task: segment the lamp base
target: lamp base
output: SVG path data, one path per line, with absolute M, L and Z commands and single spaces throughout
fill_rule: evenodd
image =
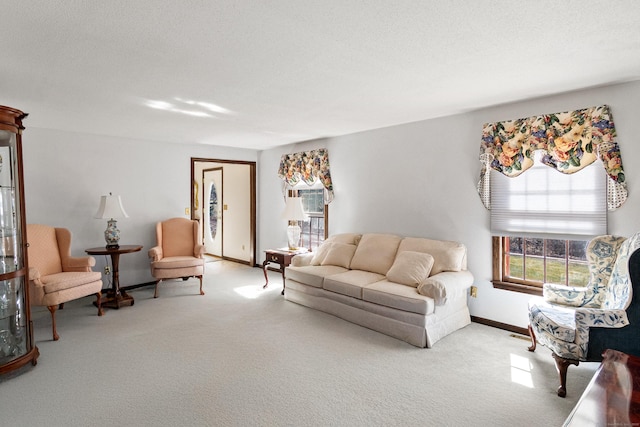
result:
M 287 229 L 287 233 L 288 243 L 289 250 L 295 250 L 299 249 L 301 230 L 296 221 L 295 225 L 289 225 Z
M 108 221 L 107 228 L 104 233 L 105 239 L 107 244 L 106 247 L 107 249 L 112 248 L 119 248 L 119 238 L 120 240 L 119 232 L 120 232 L 116 225 L 117 221 L 113 218 Z

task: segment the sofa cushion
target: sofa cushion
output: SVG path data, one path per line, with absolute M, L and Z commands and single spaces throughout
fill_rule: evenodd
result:
M 436 305 L 440 306 L 445 304 L 447 300 L 446 288 L 443 282 L 436 278 L 427 278 L 425 281 L 418 285 L 417 290 L 419 294 L 429 297 L 434 299 Z
M 101 273 L 91 271 L 89 272 L 68 272 L 56 273 L 45 276 L 41 276 L 41 280 L 44 286 L 44 290 L 45 294 L 63 291 L 64 289 L 74 288 L 100 281 L 101 283 Z
M 313 287 L 322 288 L 324 278 L 327 276 L 349 271 L 345 268 L 337 266 L 304 266 L 298 267 L 290 266 L 285 269 L 285 278 L 297 281 Z
M 366 301 L 392 308 L 424 315 L 432 314 L 435 309 L 435 303 L 433 299 L 419 294 L 416 288 L 396 283 L 390 282 L 386 279 L 367 286 L 363 290 L 363 299 Z
M 406 237 L 399 243 L 398 252 L 409 251 L 414 251 L 428 253 L 434 257 L 434 263 L 430 275 L 434 275 L 444 271 L 460 271 L 465 267 L 464 262 L 466 253 L 466 249 L 464 245 L 458 242 L 435 240 L 423 238 Z
M 398 253 L 391 268 L 389 270 L 386 275 L 389 281 L 398 283 L 409 286 L 416 287 L 428 278 L 434 262 L 433 258 L 430 254 L 426 253 L 411 251 L 404 251 Z
M 379 274 L 360 270 L 352 270 L 336 274 L 330 276 L 326 276 L 322 287 L 327 290 L 356 298 L 362 299 L 362 288 L 370 284 L 384 279 L 384 276 Z
M 399 236 L 387 234 L 375 234 L 365 234 L 361 237 L 352 260 L 350 268 L 354 270 L 361 270 L 385 275 L 391 267 L 394 261 L 399 244 L 401 240 Z
M 353 257 L 356 250 L 356 246 L 352 244 L 341 243 L 337 242 L 330 242 L 326 255 L 322 260 L 321 265 L 333 265 L 342 267 L 349 268 Z
M 356 245 L 358 244 L 362 236 L 361 234 L 351 233 L 341 233 L 343 234 L 338 234 L 330 236 L 326 241 L 333 242 L 349 244 Z
M 328 252 L 330 247 L 331 247 L 331 242 L 327 241 L 326 241 L 320 245 L 315 251 L 313 256 L 310 262 L 310 265 L 321 265 Z

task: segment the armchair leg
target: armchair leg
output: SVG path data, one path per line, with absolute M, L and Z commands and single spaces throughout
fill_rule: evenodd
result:
M 532 343 L 532 345 L 527 349 L 531 352 L 533 352 L 536 350 L 537 342 L 535 334 L 531 325 L 528 326 L 528 330 Z
M 103 310 L 101 305 L 102 293 L 101 291 L 96 293 L 97 301 L 96 299 L 96 304 L 98 308 L 98 316 L 102 316 L 103 314 Z
M 158 296 L 158 285 L 160 281 L 161 280 L 157 280 L 155 284 L 154 297 L 155 298 L 159 297 Z
M 60 303 L 59 305 L 59 309 L 61 310 L 64 309 L 64 303 Z
M 203 284 L 203 277 L 204 276 L 201 275 L 197 276 L 200 282 L 200 295 L 205 295 L 205 294 L 202 288 Z
M 53 340 L 56 341 L 59 339 L 59 335 L 57 333 L 56 329 L 56 325 L 55 312 L 58 307 L 55 305 L 51 306 L 48 306 L 48 310 L 50 311 L 52 320 L 52 326 Z
M 566 397 L 566 380 L 568 367 L 572 364 L 576 366 L 579 366 L 579 361 L 570 359 L 563 358 L 559 356 L 554 353 L 551 354 L 555 360 L 556 364 L 556 368 L 559 374 L 560 380 L 560 385 L 557 391 L 558 397 Z

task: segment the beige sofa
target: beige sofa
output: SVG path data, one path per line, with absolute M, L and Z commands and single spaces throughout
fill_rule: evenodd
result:
M 354 234 L 348 233 L 331 236 L 313 253 L 298 255 L 293 258 L 290 266 L 285 269 L 286 300 L 329 313 L 349 321 L 405 341 L 419 347 L 431 347 L 442 338 L 470 323 L 470 316 L 467 304 L 467 296 L 474 277 L 467 269 L 466 246 L 457 242 L 398 236 L 389 234 Z

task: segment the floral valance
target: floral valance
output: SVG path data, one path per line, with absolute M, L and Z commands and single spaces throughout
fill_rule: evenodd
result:
M 609 178 L 608 187 L 608 209 L 614 210 L 623 204 L 627 197 L 626 185 L 620 150 L 616 141 L 616 132 L 608 105 L 594 107 L 561 113 L 547 114 L 520 119 L 484 124 L 480 152 L 480 160 L 483 164 L 477 189 L 486 208 L 490 210 L 490 168 L 514 178 L 533 166 L 534 151 L 543 149 L 542 163 L 566 174 L 574 173 L 591 164 L 599 157 L 602 162 Z
M 281 159 L 278 172 L 278 176 L 282 179 L 290 186 L 295 186 L 298 182 L 302 181 L 309 185 L 313 185 L 316 181 L 320 180 L 325 189 L 326 203 L 330 203 L 334 197 L 333 186 L 330 173 L 328 149 L 318 149 L 316 150 L 283 155 Z

